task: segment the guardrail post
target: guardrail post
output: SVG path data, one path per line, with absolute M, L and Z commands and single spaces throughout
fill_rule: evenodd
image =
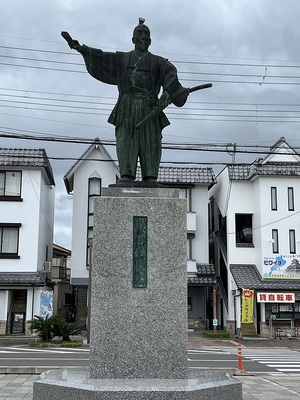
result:
M 242 347 L 240 343 L 238 343 L 238 368 L 240 371 L 244 370 L 242 363 Z

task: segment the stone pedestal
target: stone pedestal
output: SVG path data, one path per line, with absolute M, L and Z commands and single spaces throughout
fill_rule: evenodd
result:
M 91 328 L 90 369 L 53 371 L 42 375 L 40 379 L 34 382 L 34 400 L 50 400 L 71 398 L 83 400 L 103 399 L 107 400 L 124 399 L 162 400 L 167 399 L 204 399 L 237 400 L 242 399 L 241 384 L 228 378 L 224 374 L 208 371 L 187 372 L 187 290 L 186 267 L 186 201 L 178 198 L 178 190 L 164 188 L 114 188 L 103 189 L 102 196 L 95 200 L 93 258 L 91 285 Z
M 169 189 L 142 189 L 110 188 L 104 191 L 95 203 L 92 279 L 91 324 L 91 345 L 90 366 L 91 378 L 103 379 L 107 378 L 120 379 L 132 378 L 147 379 L 182 379 L 187 377 L 187 292 L 186 269 L 186 201 L 175 197 L 177 191 Z M 135 219 L 142 217 L 142 233 L 136 225 Z M 141 271 L 135 272 L 136 267 Z
M 188 379 L 89 379 L 89 370 L 76 370 L 70 369 L 68 370 L 53 370 L 42 374 L 42 378 L 34 382 L 34 400 L 63 400 L 67 399 L 82 400 L 191 400 L 242 400 L 242 383 L 230 379 L 223 373 L 211 371 L 196 371 L 189 374 Z

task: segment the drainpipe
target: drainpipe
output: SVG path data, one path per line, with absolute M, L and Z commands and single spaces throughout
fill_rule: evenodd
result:
M 34 316 L 34 296 L 35 294 L 34 285 L 32 285 L 32 311 L 31 320 L 33 320 Z M 31 334 L 33 334 L 32 323 L 31 325 Z
M 241 297 L 241 291 L 242 290 L 238 289 L 239 293 L 233 296 L 234 298 L 234 313 L 235 329 L 235 336 L 236 338 L 240 338 L 241 334 L 241 327 L 237 328 L 237 320 L 236 303 L 236 299 Z
M 89 253 L 90 251 L 89 258 L 89 274 L 88 293 L 88 317 L 87 336 L 87 344 L 90 344 L 90 333 L 91 323 L 90 325 L 91 319 L 91 285 L 92 269 L 92 265 L 93 245 L 93 238 L 88 238 L 89 246 Z

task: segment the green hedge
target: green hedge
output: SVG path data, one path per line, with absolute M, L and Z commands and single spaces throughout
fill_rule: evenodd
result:
M 203 331 L 202 334 L 203 337 L 208 338 L 230 338 L 230 334 L 224 331 L 219 331 L 216 333 L 213 332 L 215 331 Z

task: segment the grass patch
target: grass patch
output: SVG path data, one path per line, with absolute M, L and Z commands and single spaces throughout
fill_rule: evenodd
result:
M 81 348 L 83 346 L 82 342 L 74 341 L 69 341 L 67 342 L 62 342 L 60 345 L 60 347 L 67 348 Z
M 50 347 L 75 348 L 79 348 L 83 346 L 82 342 L 75 341 L 71 341 L 53 340 L 55 341 L 47 342 L 39 341 L 27 343 L 31 347 L 45 348 Z
M 203 337 L 208 338 L 214 339 L 215 338 L 230 338 L 230 334 L 227 332 L 223 331 L 219 331 L 216 333 L 215 333 L 212 331 L 204 331 L 201 333 Z

